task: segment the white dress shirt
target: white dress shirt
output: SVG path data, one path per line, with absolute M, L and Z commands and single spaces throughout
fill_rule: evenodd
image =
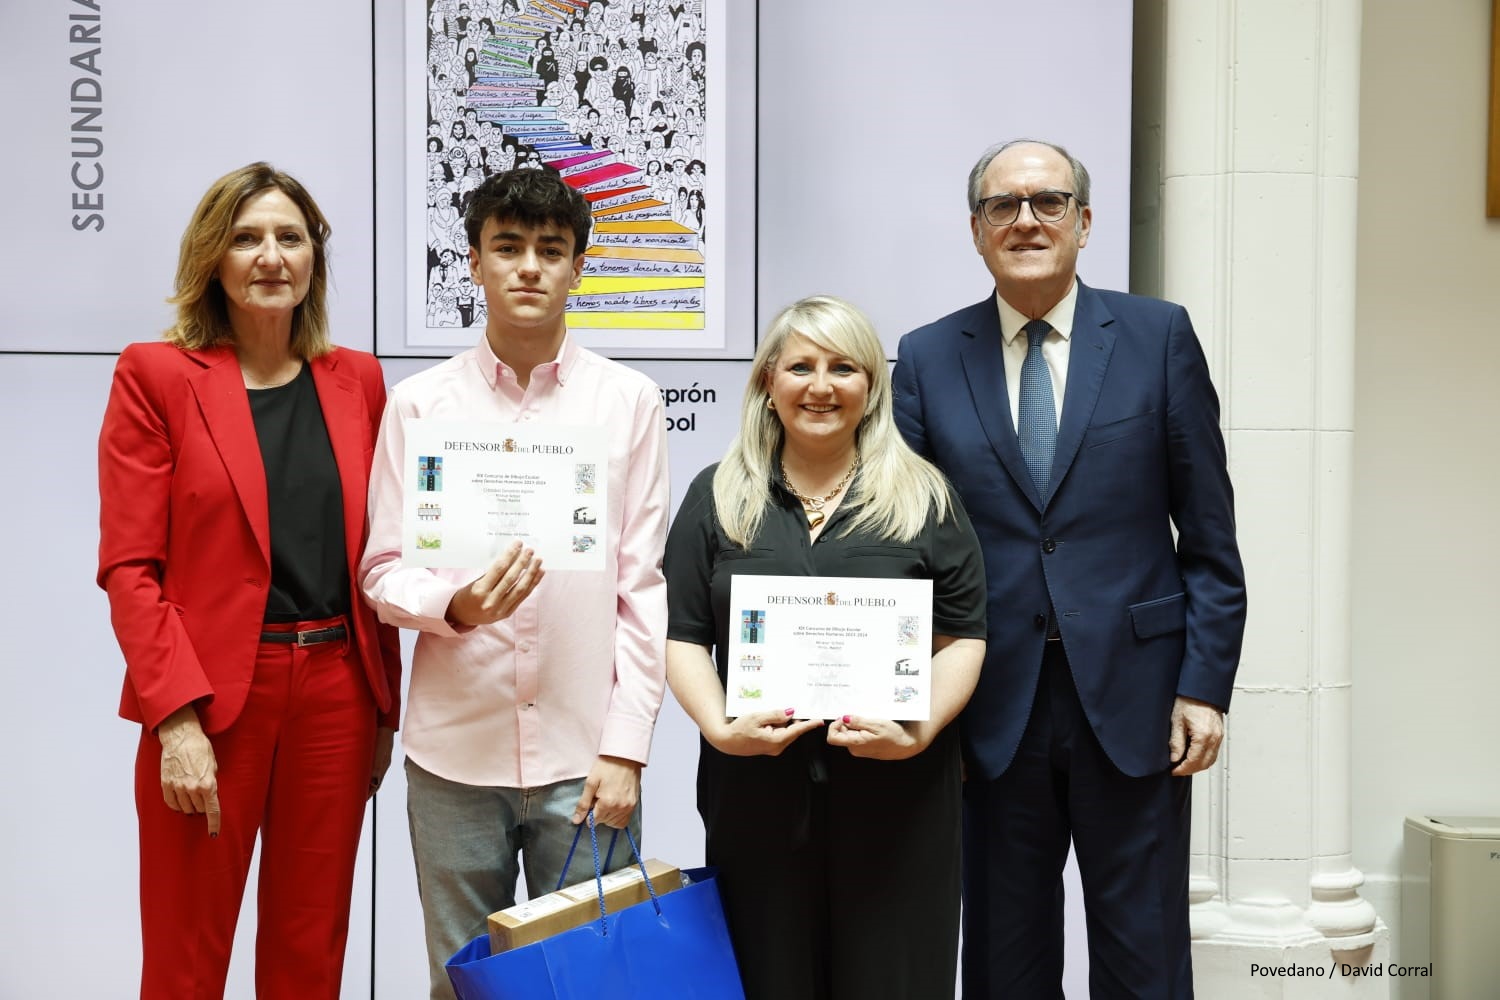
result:
M 1059 424 L 1063 407 L 1070 352 L 1070 341 L 1078 290 L 1076 278 L 1065 297 L 1042 317 L 1053 329 L 1043 342 L 1042 353 L 1051 373 L 1055 408 Z M 1007 392 L 1013 427 L 1018 429 L 1021 370 L 1028 350 L 1028 342 L 1023 329 L 1029 318 L 1010 306 L 997 292 L 996 296 L 1002 339 Z

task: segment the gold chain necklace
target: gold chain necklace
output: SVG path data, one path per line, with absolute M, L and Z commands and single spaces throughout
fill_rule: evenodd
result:
M 826 503 L 838 496 L 850 482 L 860 463 L 860 455 L 856 453 L 853 463 L 838 484 L 827 495 L 820 497 L 810 497 L 802 493 L 790 480 L 783 459 L 781 467 L 784 485 L 803 505 L 809 529 L 815 528 L 825 520 L 826 514 L 823 509 Z
M 283 387 L 291 383 L 301 374 L 303 365 L 300 359 L 298 359 L 298 366 L 296 371 L 289 377 L 275 381 L 268 382 L 263 380 L 241 367 L 242 375 L 247 389 L 258 390 L 274 389 Z

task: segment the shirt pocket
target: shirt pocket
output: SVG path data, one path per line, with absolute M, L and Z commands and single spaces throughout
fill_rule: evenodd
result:
M 768 562 L 777 560 L 777 553 L 773 548 L 757 547 L 746 550 L 738 546 L 719 550 L 715 556 L 715 564 L 726 567 L 728 572 L 758 572 L 753 568 L 756 562 Z
M 1173 595 L 1129 606 L 1134 632 L 1138 638 L 1146 639 L 1186 629 L 1186 598 L 1184 592 Z
M 914 547 L 896 544 L 872 544 L 868 545 L 851 545 L 846 549 L 840 562 L 845 571 L 838 575 L 863 578 L 925 578 L 924 563 L 920 550 Z

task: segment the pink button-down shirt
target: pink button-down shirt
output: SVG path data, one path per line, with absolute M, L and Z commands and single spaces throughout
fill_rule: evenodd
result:
M 665 681 L 666 594 L 661 565 L 670 501 L 664 412 L 658 388 L 648 377 L 578 346 L 568 335 L 556 360 L 534 368 L 525 390 L 482 338 L 477 347 L 399 383 L 390 394 L 376 446 L 369 491 L 370 538 L 359 569 L 363 591 L 384 622 L 418 630 L 402 734 L 404 751 L 422 768 L 449 780 L 475 785 L 525 788 L 584 777 L 600 754 L 646 762 Z M 610 435 L 608 515 L 604 572 L 550 571 L 511 617 L 495 624 L 457 630 L 444 619 L 451 596 L 477 572 L 404 566 L 401 555 L 404 420 L 417 417 L 600 426 Z

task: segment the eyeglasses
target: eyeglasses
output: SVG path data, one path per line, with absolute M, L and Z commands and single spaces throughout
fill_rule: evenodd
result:
M 1027 197 L 1020 197 L 1009 194 L 1001 194 L 982 199 L 977 204 L 976 208 L 993 227 L 1009 226 L 1017 220 L 1023 203 L 1029 203 L 1034 217 L 1040 222 L 1059 222 L 1067 213 L 1070 199 L 1077 197 L 1071 192 L 1046 190 Z

